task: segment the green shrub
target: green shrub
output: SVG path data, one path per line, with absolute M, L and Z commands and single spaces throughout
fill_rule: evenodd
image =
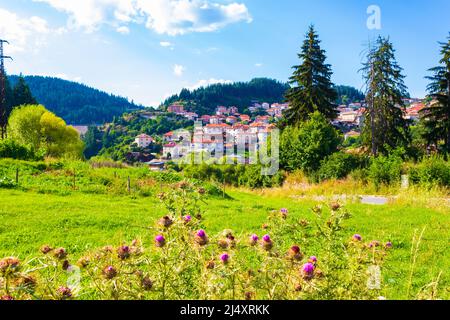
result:
M 16 182 L 11 179 L 7 177 L 2 177 L 4 178 L 0 178 L 0 188 L 11 189 L 16 187 Z
M 337 131 L 324 116 L 318 113 L 314 113 L 309 120 L 297 127 L 288 127 L 283 130 L 280 141 L 280 160 L 282 168 L 288 171 L 294 171 L 300 169 L 309 175 L 317 171 L 320 166 L 320 162 L 328 156 L 336 152 L 338 147 L 342 140 L 342 138 Z
M 395 154 L 387 156 L 379 156 L 371 159 L 371 163 L 369 169 L 368 176 L 370 181 L 374 184 L 377 189 L 382 185 L 392 185 L 399 182 L 401 178 L 403 162 L 402 158 Z
M 22 160 L 36 160 L 36 155 L 28 148 L 12 140 L 8 139 L 4 140 L 0 140 L 0 158 L 8 158 Z
M 446 187 L 450 187 L 450 163 L 442 158 L 437 156 L 433 157 L 424 158 L 422 162 L 410 168 L 409 171 L 410 180 L 412 183 L 421 185 L 428 188 L 436 186 Z
M 318 172 L 317 176 L 319 181 L 322 181 L 332 179 L 341 179 L 347 177 L 352 171 L 356 169 L 360 169 L 364 164 L 364 159 L 357 155 L 340 152 L 331 155 L 321 162 L 321 166 Z

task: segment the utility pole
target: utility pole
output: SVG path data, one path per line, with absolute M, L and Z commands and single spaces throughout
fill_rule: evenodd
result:
M 3 45 L 4 43 L 9 44 L 9 42 L 5 40 L 0 39 L 0 123 L 1 137 L 2 139 L 6 138 L 7 117 L 8 117 L 6 95 L 6 75 L 4 65 L 4 60 L 13 58 L 4 55 Z

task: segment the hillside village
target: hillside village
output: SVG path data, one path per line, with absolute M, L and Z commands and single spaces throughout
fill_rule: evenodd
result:
M 218 106 L 213 114 L 199 116 L 196 112 L 188 112 L 182 104 L 174 104 L 167 107 L 168 112 L 195 122 L 194 129 L 189 132 L 183 131 L 171 131 L 164 134 L 162 138 L 163 147 L 158 159 L 147 161 L 149 157 L 137 157 L 156 169 L 162 169 L 166 161 L 182 158 L 191 152 L 198 153 L 206 151 L 212 154 L 226 154 L 230 150 L 236 150 L 240 146 L 245 146 L 245 151 L 258 151 L 256 150 L 249 150 L 249 146 L 259 146 L 266 142 L 271 132 L 276 126 L 277 122 L 282 118 L 283 112 L 289 108 L 289 103 L 255 103 L 248 108 L 251 114 L 241 114 L 236 106 Z M 338 117 L 331 123 L 343 132 L 345 140 L 359 138 L 366 108 L 364 102 L 354 102 L 347 105 L 341 105 L 337 107 Z M 425 106 L 422 99 L 403 99 L 406 107 L 405 119 L 413 121 L 419 121 L 419 113 Z M 145 134 L 139 134 L 134 141 L 134 145 L 143 149 L 147 148 L 156 142 L 156 138 Z M 151 112 L 143 111 L 140 116 L 149 119 L 156 115 Z

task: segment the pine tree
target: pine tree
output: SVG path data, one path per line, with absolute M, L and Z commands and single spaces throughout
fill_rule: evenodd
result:
M 379 37 L 376 42 L 374 47 L 369 50 L 367 60 L 362 69 L 367 88 L 365 120 L 363 128 L 363 143 L 370 148 L 373 155 L 377 156 L 380 152 L 385 154 L 391 149 L 402 146 L 406 147 L 409 142 L 409 131 L 407 122 L 404 118 L 405 106 L 402 98 L 408 96 L 407 89 L 404 83 L 403 69 L 398 64 L 395 57 L 395 51 L 391 42 L 388 38 Z
M 7 137 L 7 129 L 8 119 L 10 114 L 12 110 L 13 102 L 13 96 L 11 87 L 7 76 L 3 77 L 0 80 L 1 81 L 3 81 L 4 88 L 4 95 L 3 99 L 2 104 L 0 107 L 0 124 L 1 138 L 3 139 Z
M 20 76 L 17 83 L 16 84 L 13 89 L 13 106 L 28 105 L 38 104 L 36 100 L 33 96 L 30 89 L 25 80 L 22 76 Z
M 429 70 L 433 73 L 433 76 L 425 77 L 432 82 L 428 85 L 429 98 L 432 100 L 427 107 L 421 111 L 421 119 L 426 129 L 425 139 L 430 143 L 434 143 L 438 145 L 440 141 L 444 141 L 444 149 L 446 152 L 450 152 L 450 35 L 447 43 L 441 43 L 441 51 L 442 59 L 439 61 L 440 65 Z
M 328 120 L 332 120 L 336 118 L 337 114 L 335 102 L 337 99 L 337 94 L 331 81 L 332 72 L 330 65 L 325 63 L 326 59 L 325 50 L 321 49 L 320 44 L 321 43 L 313 26 L 310 27 L 302 46 L 301 53 L 297 56 L 302 60 L 302 64 L 293 67 L 294 72 L 289 81 L 291 87 L 286 94 L 286 98 L 291 107 L 285 112 L 285 122 L 289 125 L 295 125 L 308 119 L 310 114 L 317 111 L 323 114 Z

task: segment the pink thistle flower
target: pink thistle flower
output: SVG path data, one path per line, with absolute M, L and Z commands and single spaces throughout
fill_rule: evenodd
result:
M 162 248 L 165 244 L 165 239 L 163 235 L 157 235 L 155 238 L 155 243 L 157 247 Z
M 191 215 L 188 215 L 184 216 L 184 222 L 187 223 L 191 222 L 192 218 L 192 216 Z
M 291 247 L 288 252 L 288 256 L 292 259 L 299 261 L 300 260 L 303 258 L 303 253 L 302 255 L 301 250 L 299 246 L 295 245 Z
M 302 273 L 304 278 L 307 279 L 311 279 L 313 276 L 315 268 L 314 264 L 313 264 L 309 262 L 302 266 Z
M 196 243 L 202 246 L 206 245 L 208 242 L 208 238 L 205 231 L 204 230 L 201 230 L 197 231 L 195 238 Z
M 392 241 L 391 243 L 390 241 L 385 244 L 385 248 L 389 249 L 393 247 Z
M 253 234 L 250 238 L 250 244 L 251 246 L 255 246 L 257 243 L 259 239 L 259 237 L 255 234 Z
M 316 256 L 312 256 L 308 259 L 308 263 L 309 262 L 315 265 L 316 264 L 318 260 Z
M 107 267 L 103 269 L 103 273 L 106 278 L 110 280 L 117 276 L 117 271 L 114 267 L 110 266 Z
M 229 258 L 230 258 L 228 254 L 226 253 L 225 253 L 221 255 L 220 258 L 223 263 L 226 264 L 229 262 Z
M 358 234 L 354 234 L 356 235 L 353 235 L 352 240 L 357 242 L 362 241 L 362 236 Z
M 268 251 L 272 249 L 273 245 L 273 243 L 269 235 L 265 235 L 264 237 L 263 235 L 262 242 L 262 247 L 266 250 Z
M 72 292 L 70 288 L 62 286 L 58 288 L 57 292 L 59 296 L 62 300 L 69 299 L 72 297 Z

